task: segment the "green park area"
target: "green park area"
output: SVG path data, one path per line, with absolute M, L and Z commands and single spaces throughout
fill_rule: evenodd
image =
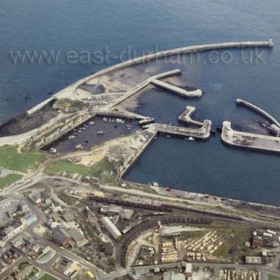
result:
M 280 280 L 280 276 L 269 274 L 268 276 L 268 280 Z
M 0 189 L 5 187 L 21 179 L 22 177 L 21 175 L 15 174 L 10 174 L 5 177 L 1 178 L 0 179 Z
M 42 153 L 38 152 L 33 152 L 19 153 L 16 147 L 12 146 L 2 146 L 4 147 L 0 147 L 0 167 L 6 168 L 7 169 L 25 172 L 31 169 L 34 169 L 45 157 L 46 156 Z
M 61 160 L 56 161 L 54 164 L 47 169 L 47 173 L 52 174 L 58 174 L 65 171 L 68 173 L 73 174 L 78 174 L 84 177 L 85 176 L 92 176 L 105 179 L 108 182 L 112 181 L 111 171 L 113 173 L 115 169 L 115 165 L 106 158 L 104 158 L 92 166 L 91 167 L 87 167 L 81 164 L 76 164 Z
M 44 274 L 43 276 L 38 279 L 41 280 L 58 280 L 52 276 L 48 274 Z
M 67 162 L 68 161 L 58 160 L 60 161 L 56 161 L 47 171 L 48 173 L 53 174 L 57 174 L 64 171 L 71 173 L 77 173 L 83 176 L 86 176 L 90 174 L 90 170 L 85 166 L 80 164 L 75 164 Z

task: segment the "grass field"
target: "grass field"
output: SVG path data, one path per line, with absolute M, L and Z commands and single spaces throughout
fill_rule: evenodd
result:
M 0 147 L 0 167 L 6 168 L 7 169 L 25 172 L 36 167 L 44 158 L 45 157 L 43 153 L 37 152 L 19 153 L 16 148 L 17 147 L 7 146 L 3 146 L 5 147 Z
M 117 163 L 111 162 L 106 158 L 104 158 L 98 162 L 91 167 L 91 176 L 98 177 L 102 183 L 106 183 L 113 184 L 116 182 L 116 169 L 115 164 Z
M 111 182 L 113 180 L 111 174 L 111 172 L 115 170 L 114 164 L 110 162 L 106 157 L 95 164 L 91 167 L 87 167 L 83 165 L 70 163 L 66 161 L 62 160 L 60 160 L 56 162 L 51 166 L 47 169 L 47 173 L 52 174 L 57 174 L 63 171 L 74 174 L 76 173 L 81 175 L 84 176 L 93 176 L 102 179 L 107 182 Z
M 21 263 L 18 268 L 19 268 L 20 272 L 21 271 L 28 267 L 28 266 L 32 266 L 28 263 L 24 262 L 25 263 Z
M 21 179 L 22 177 L 21 175 L 15 174 L 9 174 L 9 175 L 3 178 L 0 178 L 0 189 L 5 187 Z
M 268 276 L 268 280 L 280 280 L 280 276 L 273 275 L 269 274 Z
M 74 164 L 64 161 L 61 160 L 56 162 L 47 170 L 47 173 L 53 174 L 57 174 L 62 171 L 65 171 L 71 173 L 77 173 L 83 176 L 86 176 L 90 174 L 90 168 L 89 170 L 86 166 L 79 164 Z
M 69 205 L 74 205 L 80 200 L 76 198 L 69 195 L 67 195 L 64 193 L 60 193 L 58 196 L 60 199 Z
M 105 171 L 109 172 L 114 171 L 114 164 L 111 162 L 106 158 L 105 158 L 94 164 L 91 168 L 91 175 L 100 178 L 103 172 Z
M 44 274 L 43 276 L 38 279 L 41 280 L 58 280 L 52 276 L 48 274 Z

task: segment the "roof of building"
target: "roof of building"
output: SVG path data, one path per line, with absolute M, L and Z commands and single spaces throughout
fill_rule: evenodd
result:
M 63 215 L 63 219 L 67 222 L 70 222 L 74 220 L 74 216 L 70 213 L 67 213 Z
M 245 259 L 247 264 L 261 264 L 262 262 L 262 258 L 260 257 L 246 256 L 246 257 Z
M 83 234 L 79 229 L 75 228 L 72 228 L 68 230 L 69 235 L 72 237 L 77 244 L 83 242 L 87 241 L 86 240 Z
M 114 238 L 117 238 L 121 236 L 122 235 L 121 233 L 111 220 L 107 217 L 105 217 L 101 219 L 102 223 L 104 224 L 106 228 Z
M 65 239 L 70 237 L 69 233 L 67 233 L 67 231 L 62 227 L 58 226 L 52 229 L 52 237 L 55 242 L 61 245 L 65 240 Z

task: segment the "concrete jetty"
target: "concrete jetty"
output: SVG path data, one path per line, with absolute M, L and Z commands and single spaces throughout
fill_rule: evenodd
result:
M 262 109 L 251 103 L 241 99 L 236 99 L 236 101 L 237 105 L 241 105 L 246 107 L 250 109 L 255 111 L 260 114 L 274 124 L 279 127 L 280 127 L 280 123 L 272 116 L 268 113 Z
M 145 126 L 143 127 L 151 131 L 157 131 L 158 133 L 162 133 L 183 137 L 191 137 L 201 139 L 207 139 L 210 137 L 211 133 L 211 126 L 212 122 L 209 120 L 205 120 L 200 128 L 190 128 L 186 127 L 169 125 L 165 124 L 160 124 L 156 123 Z
M 172 91 L 180 95 L 180 96 L 187 97 L 200 97 L 202 96 L 202 92 L 200 89 L 193 91 L 188 91 L 184 89 L 178 87 L 162 81 L 155 79 L 149 79 L 151 84 L 152 84 L 159 87 L 166 89 L 170 91 Z
M 224 142 L 230 145 L 237 146 L 245 148 L 260 150 L 272 152 L 280 152 L 280 138 L 267 135 L 256 134 L 252 133 L 237 131 L 232 129 L 231 127 L 231 123 L 228 121 L 224 121 L 222 130 L 221 137 L 223 141 Z
M 154 122 L 155 119 L 151 117 L 141 115 L 136 113 L 130 112 L 125 110 L 125 111 L 120 110 L 116 111 L 117 110 L 113 110 L 107 109 L 109 110 L 101 110 L 97 112 L 96 111 L 96 116 L 105 117 L 111 117 L 127 119 L 139 121 L 137 122 L 141 125 Z
M 193 124 L 199 126 L 203 126 L 203 122 L 201 122 L 193 120 L 191 116 L 193 115 L 196 109 L 195 107 L 191 106 L 187 106 L 185 111 L 178 117 L 178 120 L 183 123 L 189 124 Z

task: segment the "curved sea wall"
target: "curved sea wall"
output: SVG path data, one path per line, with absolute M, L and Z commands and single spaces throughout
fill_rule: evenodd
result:
M 245 106 L 246 107 L 254 111 L 255 111 L 260 114 L 271 122 L 275 124 L 278 128 L 280 127 L 280 123 L 271 115 L 264 110 L 257 106 L 251 103 L 241 99 L 237 99 L 236 102 L 239 105 Z
M 0 137 L 0 146 L 11 145 L 19 145 L 24 143 L 31 139 L 44 130 L 49 128 L 50 127 L 54 126 L 58 121 L 59 123 L 60 117 L 58 116 L 49 121 L 49 122 L 44 124 L 40 127 L 36 128 L 24 133 L 15 135 Z
M 78 81 L 77 83 L 85 83 L 90 80 L 101 75 L 107 74 L 112 71 L 119 70 L 131 66 L 139 64 L 148 62 L 166 57 L 177 55 L 213 50 L 227 49 L 234 48 L 244 48 L 263 47 L 267 47 L 272 48 L 274 45 L 271 39 L 268 41 L 253 41 L 235 42 L 208 44 L 185 47 L 162 51 L 144 56 L 135 58 L 118 64 L 105 69 Z

